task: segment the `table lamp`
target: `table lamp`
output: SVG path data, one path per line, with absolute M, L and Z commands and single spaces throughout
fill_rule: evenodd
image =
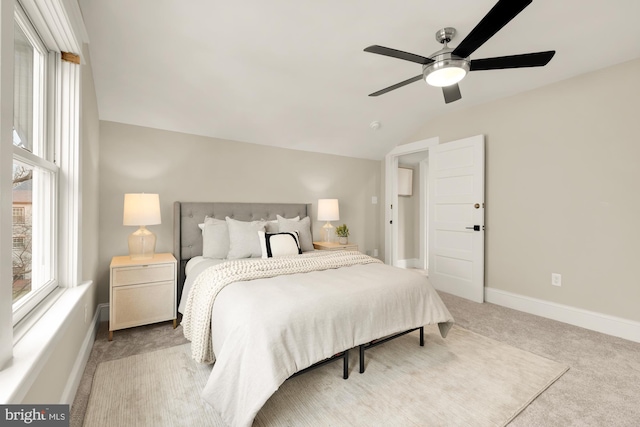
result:
M 159 194 L 133 193 L 135 194 L 125 194 L 124 201 L 123 226 L 139 226 L 139 228 L 129 236 L 128 241 L 130 259 L 150 259 L 154 256 L 156 241 L 156 237 L 154 233 L 146 229 L 146 225 L 154 225 L 161 224 L 161 218 L 159 200 Z
M 332 229 L 334 228 L 330 221 L 335 221 L 339 220 L 339 206 L 338 199 L 318 199 L 318 221 L 327 221 L 323 227 L 324 239 L 325 242 L 330 242 L 333 231 Z

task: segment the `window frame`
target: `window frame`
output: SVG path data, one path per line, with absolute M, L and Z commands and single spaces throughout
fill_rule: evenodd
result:
M 39 61 L 34 66 L 33 133 L 32 150 L 13 144 L 13 162 L 20 162 L 34 169 L 33 194 L 39 196 L 39 203 L 33 202 L 31 211 L 32 241 L 32 263 L 31 271 L 32 285 L 37 284 L 36 288 L 12 303 L 13 325 L 14 327 L 59 286 L 57 256 L 59 229 L 58 201 L 61 196 L 59 181 L 60 166 L 55 157 L 59 141 L 56 137 L 60 129 L 59 116 L 60 105 L 56 100 L 60 98 L 62 86 L 59 82 L 61 73 L 59 72 L 60 64 L 55 62 L 55 57 L 58 53 L 47 47 L 29 18 L 19 0 L 14 1 L 14 26 L 18 26 L 38 54 Z M 45 179 L 44 174 L 50 174 Z M 41 175 L 38 180 L 35 175 Z

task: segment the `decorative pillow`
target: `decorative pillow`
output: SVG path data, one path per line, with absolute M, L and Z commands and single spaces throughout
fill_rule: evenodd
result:
M 311 222 L 308 216 L 303 218 L 298 221 L 290 220 L 277 215 L 279 232 L 289 232 L 298 231 L 299 235 L 300 245 L 302 251 L 314 251 L 311 229 Z
M 301 254 L 302 252 L 299 242 L 298 231 L 291 232 L 275 233 L 266 233 L 260 230 L 258 234 L 261 246 L 262 258 L 268 258 Z
M 226 221 L 229 232 L 230 246 L 227 259 L 254 258 L 259 258 L 262 254 L 260 243 L 257 232 L 260 231 L 265 231 L 265 221 L 258 221 L 246 222 L 236 220 L 226 217 Z
M 226 221 L 210 218 L 205 223 L 202 231 L 203 239 L 203 257 L 209 258 L 222 259 L 226 259 L 230 248 L 230 240 L 228 228 Z
M 277 233 L 279 232 L 278 219 L 274 220 L 267 221 L 266 226 L 266 232 L 271 233 Z M 295 221 L 299 221 L 301 217 L 297 216 L 294 218 L 290 218 L 290 220 Z
M 198 226 L 200 229 L 204 231 L 205 225 L 212 222 L 221 222 L 226 223 L 225 220 L 222 220 L 207 216 L 205 216 L 205 219 L 203 223 L 198 224 Z

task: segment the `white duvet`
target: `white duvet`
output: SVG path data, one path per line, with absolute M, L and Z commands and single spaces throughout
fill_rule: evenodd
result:
M 328 270 L 279 276 L 270 278 L 236 282 L 226 286 L 217 296 L 213 305 L 211 324 L 212 343 L 216 361 L 202 395 L 221 415 L 225 422 L 233 426 L 250 426 L 258 411 L 283 382 L 294 373 L 345 350 L 394 333 L 429 324 L 439 324 L 441 333 L 444 337 L 454 320 L 426 278 L 418 273 L 381 264 L 366 264 Z M 336 367 L 336 375 L 341 375 L 341 370 Z

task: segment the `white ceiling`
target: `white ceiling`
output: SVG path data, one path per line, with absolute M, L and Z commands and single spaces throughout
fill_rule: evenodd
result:
M 321 1 L 273 0 L 216 1 L 212 0 L 79 0 L 88 32 L 100 119 L 246 142 L 380 160 L 388 151 L 414 134 L 425 122 L 443 114 L 553 83 L 573 76 L 640 57 L 640 0 L 536 0 L 472 55 L 472 59 L 549 50 L 558 51 L 550 63 L 544 68 L 471 72 L 460 84 L 463 99 L 446 106 L 440 89 L 431 87 L 420 81 L 378 97 L 366 95 L 421 73 L 421 65 L 362 51 L 365 47 L 376 44 L 426 56 L 442 48 L 433 35 L 442 27 L 453 26 L 459 34 L 449 45 L 454 48 L 493 6 L 497 0 L 325 0 Z M 379 120 L 382 128 L 373 132 L 368 123 Z

